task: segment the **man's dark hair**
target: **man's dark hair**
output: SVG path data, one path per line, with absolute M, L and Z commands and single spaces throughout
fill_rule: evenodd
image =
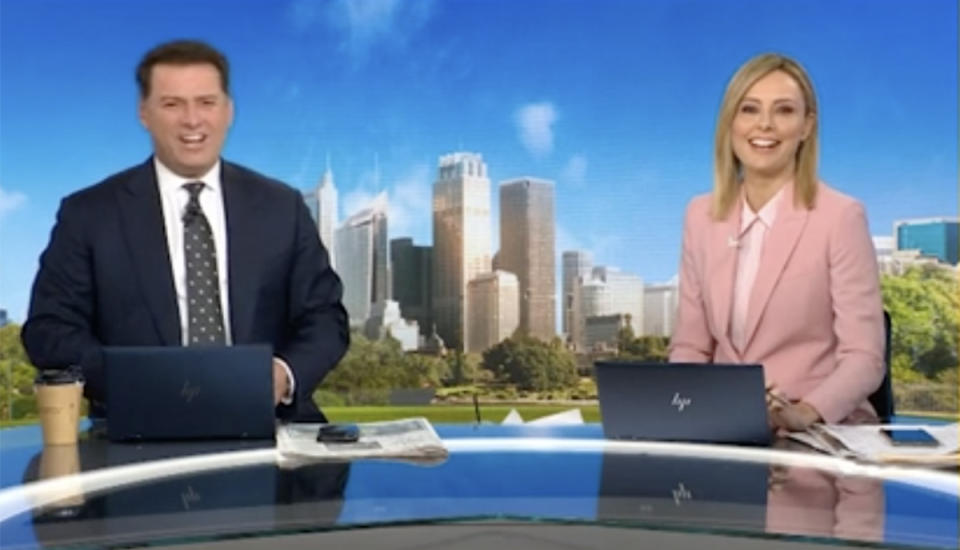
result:
M 214 66 L 219 72 L 223 92 L 229 95 L 229 65 L 225 56 L 220 52 L 208 44 L 195 40 L 177 40 L 158 45 L 146 53 L 136 69 L 136 79 L 142 99 L 150 96 L 152 69 L 157 64 L 180 65 L 209 64 Z

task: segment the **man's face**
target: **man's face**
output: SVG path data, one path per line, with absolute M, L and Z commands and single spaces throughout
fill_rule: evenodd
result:
M 182 177 L 191 178 L 202 176 L 216 163 L 222 149 L 226 134 L 233 117 L 233 104 L 222 88 L 218 70 L 212 64 L 199 64 L 181 65 L 159 64 L 152 68 L 149 95 L 140 101 L 139 116 L 142 123 L 151 135 L 156 156 L 163 164 Z

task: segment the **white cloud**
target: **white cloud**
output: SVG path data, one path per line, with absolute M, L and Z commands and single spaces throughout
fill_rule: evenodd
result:
M 561 183 L 567 183 L 573 186 L 581 186 L 585 183 L 588 166 L 588 159 L 583 155 L 577 154 L 570 158 L 564 168 L 561 175 Z
M 6 217 L 6 215 L 22 207 L 26 203 L 27 199 L 26 195 L 20 192 L 14 191 L 7 191 L 0 187 L 0 222 Z
M 431 209 L 431 172 L 429 166 L 425 164 L 415 166 L 405 176 L 394 182 L 389 211 L 390 233 L 395 236 L 411 235 L 418 232 L 422 227 L 428 227 L 432 224 Z
M 388 186 L 388 230 L 391 238 L 402 236 L 410 236 L 421 239 L 429 234 L 429 228 L 432 221 L 431 214 L 431 170 L 425 163 L 414 166 Z M 359 186 L 343 196 L 342 203 L 344 219 L 366 208 L 370 207 L 381 190 L 376 189 L 377 174 L 371 170 L 361 176 Z
M 305 31 L 318 22 L 324 22 L 341 36 L 340 48 L 352 56 L 355 61 L 363 61 L 371 50 L 381 45 L 389 46 L 393 52 L 400 48 L 429 21 L 434 14 L 435 0 L 335 0 L 323 3 L 312 0 L 300 0 L 291 4 L 288 14 L 294 26 L 298 31 Z
M 558 117 L 556 110 L 551 102 L 541 102 L 524 105 L 515 112 L 514 120 L 519 133 L 518 137 L 521 142 L 532 155 L 536 157 L 546 156 L 552 151 L 554 139 L 553 125 Z

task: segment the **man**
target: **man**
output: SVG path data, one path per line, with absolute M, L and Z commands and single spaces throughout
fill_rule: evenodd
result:
M 275 404 L 280 418 L 303 417 L 318 413 L 312 399 L 313 390 L 344 354 L 349 342 L 347 315 L 341 303 L 342 287 L 298 191 L 219 157 L 233 115 L 227 60 L 220 52 L 199 41 L 176 41 L 160 45 L 146 54 L 137 69 L 140 120 L 152 137 L 154 155 L 146 161 L 63 199 L 48 247 L 42 255 L 21 340 L 32 362 L 39 368 L 60 368 L 80 364 L 86 379 L 85 393 L 91 402 L 91 415 L 102 415 L 105 390 L 101 346 L 273 344 L 273 371 Z

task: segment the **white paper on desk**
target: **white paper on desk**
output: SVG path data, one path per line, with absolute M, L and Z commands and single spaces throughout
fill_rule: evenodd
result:
M 902 459 L 935 457 L 952 455 L 960 450 L 960 427 L 956 423 L 944 425 L 899 424 L 891 425 L 814 425 L 809 432 L 796 432 L 788 434 L 790 438 L 806 444 L 818 450 L 838 456 L 857 457 L 873 461 L 882 461 L 891 457 Z M 923 429 L 938 440 L 940 445 L 933 447 L 917 447 L 893 445 L 886 436 L 881 433 L 881 429 L 900 430 Z M 834 438 L 842 447 L 830 441 L 825 435 Z
M 416 417 L 389 421 L 362 423 L 358 424 L 359 438 L 356 442 L 334 443 L 317 441 L 316 436 L 321 424 L 284 424 L 279 426 L 276 433 L 277 448 L 281 457 L 289 460 L 316 459 L 339 460 L 366 458 L 442 458 L 447 456 L 447 451 L 441 440 L 427 419 L 422 417 Z
M 584 423 L 580 409 L 576 408 L 534 419 L 528 422 L 529 425 L 579 425 Z
M 501 422 L 501 424 L 506 425 L 514 425 L 523 424 L 524 422 L 523 418 L 515 408 L 511 408 L 511 409 L 506 416 Z
M 838 440 L 848 449 L 860 456 L 871 459 L 881 459 L 885 455 L 912 456 L 931 456 L 952 454 L 958 452 L 958 425 L 954 423 L 945 425 L 909 425 L 905 424 L 885 425 L 823 425 L 822 429 Z M 941 445 L 928 447 L 915 446 L 893 445 L 886 436 L 881 433 L 881 429 L 898 430 L 923 429 L 938 440 Z

